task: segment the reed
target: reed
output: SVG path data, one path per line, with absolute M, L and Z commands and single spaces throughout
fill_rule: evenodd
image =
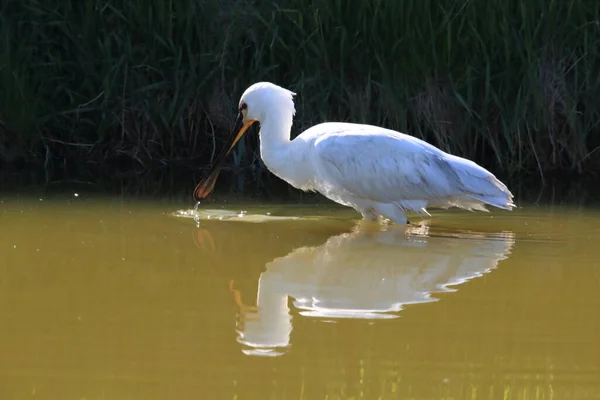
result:
M 0 7 L 0 161 L 51 168 L 149 169 L 166 165 L 200 169 L 208 166 L 230 129 L 239 97 L 244 89 L 257 80 L 270 80 L 297 92 L 297 115 L 294 132 L 326 120 L 364 122 L 396 129 L 424 139 L 445 150 L 477 161 L 502 176 L 521 174 L 560 175 L 600 172 L 600 2 L 585 0 L 516 1 L 414 0 L 391 1 L 375 0 L 240 1 L 228 0 L 64 0 L 56 3 L 40 0 L 5 0 Z M 269 187 L 269 178 L 257 154 L 257 137 L 247 136 L 231 158 L 228 167 L 235 172 L 249 173 L 261 186 Z

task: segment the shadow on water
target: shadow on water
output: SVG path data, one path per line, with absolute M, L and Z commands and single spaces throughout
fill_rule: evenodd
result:
M 223 221 L 203 215 L 193 233 L 194 241 L 202 253 L 202 259 L 221 275 L 237 308 L 237 341 L 243 346 L 242 350 L 246 355 L 281 356 L 292 347 L 291 335 L 295 318 L 311 318 L 329 322 L 352 319 L 371 323 L 400 317 L 403 309 L 408 306 L 439 301 L 437 294 L 456 291 L 459 285 L 489 272 L 510 255 L 514 242 L 514 233 L 507 231 L 474 231 L 429 226 L 425 223 L 408 227 L 393 225 L 353 224 L 349 220 L 329 218 L 316 221 L 316 217 L 266 219 L 257 224 L 260 215 L 253 214 Z M 256 241 L 257 237 L 263 238 L 258 249 Z M 240 265 L 240 254 L 244 254 L 244 263 Z

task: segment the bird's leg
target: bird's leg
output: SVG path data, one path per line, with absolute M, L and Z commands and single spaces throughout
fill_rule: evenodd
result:
M 388 219 L 396 224 L 401 225 L 407 224 L 408 222 L 407 218 L 404 211 L 401 207 L 396 204 L 390 203 L 376 203 L 373 207 L 373 212 L 379 214 L 384 218 Z
M 374 208 L 366 207 L 362 208 L 362 207 L 357 209 L 361 214 L 364 220 L 371 222 L 378 222 L 379 216 L 373 209 Z

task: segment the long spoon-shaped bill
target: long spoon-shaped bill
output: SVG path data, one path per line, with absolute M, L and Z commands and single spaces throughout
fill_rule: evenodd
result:
M 220 171 L 224 163 L 227 156 L 247 130 L 256 120 L 249 120 L 245 123 L 243 123 L 243 117 L 242 113 L 239 113 L 232 133 L 228 142 L 220 153 L 207 176 L 197 185 L 193 193 L 194 199 L 198 201 L 208 196 L 213 190 Z M 234 135 L 237 129 L 238 133 Z

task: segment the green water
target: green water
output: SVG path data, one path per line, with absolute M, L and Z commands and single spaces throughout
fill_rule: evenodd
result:
M 81 190 L 49 195 L 0 194 L 0 399 L 589 399 L 600 398 L 600 245 L 600 212 L 591 204 L 519 202 L 518 210 L 483 213 L 431 210 L 432 218 L 418 220 L 410 227 L 387 225 L 376 227 L 359 223 L 356 212 L 324 202 L 274 203 L 215 198 L 192 211 L 193 204 L 181 197 L 141 198 L 98 195 Z

